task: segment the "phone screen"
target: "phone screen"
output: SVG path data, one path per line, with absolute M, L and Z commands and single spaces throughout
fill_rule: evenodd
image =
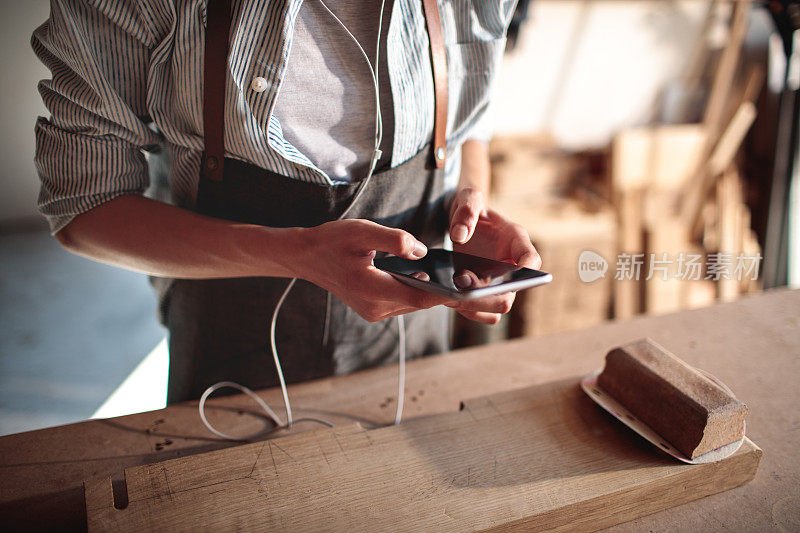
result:
M 394 275 L 402 281 L 410 282 L 413 286 L 455 296 L 466 296 L 472 293 L 485 295 L 526 288 L 551 281 L 552 276 L 545 272 L 534 270 L 503 262 L 496 261 L 467 254 L 439 249 L 430 249 L 426 256 L 418 260 L 409 260 L 397 257 L 385 257 L 374 260 L 375 266 Z

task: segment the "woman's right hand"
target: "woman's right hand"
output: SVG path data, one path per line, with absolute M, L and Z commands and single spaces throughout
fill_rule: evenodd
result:
M 348 219 L 326 223 L 319 226 L 302 230 L 300 241 L 302 249 L 299 253 L 298 277 L 311 282 L 333 293 L 366 320 L 372 322 L 450 302 L 448 298 L 407 286 L 374 266 L 373 261 L 377 251 L 387 252 L 400 257 L 413 260 L 423 258 L 427 252 L 426 246 L 406 231 L 387 227 L 362 219 Z

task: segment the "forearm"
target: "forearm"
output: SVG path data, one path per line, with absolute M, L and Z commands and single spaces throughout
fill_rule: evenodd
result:
M 491 176 L 488 147 L 485 142 L 474 140 L 468 140 L 462 144 L 462 159 L 458 190 L 469 188 L 479 191 L 488 197 L 491 181 Z
M 302 230 L 295 228 L 272 228 L 243 224 L 202 216 L 180 208 L 136 195 L 126 195 L 114 199 L 80 215 L 56 235 L 63 246 L 74 253 L 108 264 L 156 276 L 197 279 L 260 276 L 295 277 L 291 259 L 300 249 L 299 241 Z

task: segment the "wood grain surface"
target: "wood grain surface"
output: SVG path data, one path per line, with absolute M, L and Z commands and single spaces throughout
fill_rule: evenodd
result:
M 89 531 L 207 531 L 236 529 L 282 531 L 457 531 L 526 526 L 544 530 L 595 530 L 738 486 L 753 479 L 762 453 L 749 439 L 734 456 L 715 464 L 689 465 L 678 462 L 640 438 L 592 402 L 578 386 L 579 377 L 466 401 L 461 411 L 413 420 L 402 425 L 369 430 L 356 423 L 313 431 L 125 470 L 128 502 L 124 509 L 115 509 L 111 478 L 85 482 Z
M 701 530 L 800 531 L 800 416 L 800 386 L 800 291 L 779 290 L 707 308 L 660 316 L 641 317 L 582 330 L 474 348 L 412 362 L 408 365 L 406 419 L 459 411 L 459 400 L 581 376 L 602 366 L 605 353 L 614 347 L 647 335 L 689 363 L 710 372 L 728 385 L 750 408 L 746 434 L 765 451 L 755 479 L 744 486 L 612 527 L 613 531 L 696 531 Z M 0 437 L 0 530 L 86 529 L 83 480 L 109 476 L 119 486 L 126 468 L 234 446 L 213 437 L 201 425 L 194 402 L 155 411 L 106 420 L 97 420 Z M 357 420 L 365 428 L 389 424 L 394 418 L 395 367 L 384 367 L 353 375 L 337 377 L 289 387 L 298 415 L 315 413 L 344 426 Z M 244 435 L 269 426 L 247 397 L 231 396 L 209 401 L 209 419 L 222 430 Z M 259 394 L 277 410 L 281 406 L 280 390 L 266 390 Z M 298 425 L 294 431 L 317 430 L 318 425 Z

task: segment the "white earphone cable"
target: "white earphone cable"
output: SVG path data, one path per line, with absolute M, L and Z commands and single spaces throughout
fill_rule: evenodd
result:
M 291 407 L 288 395 L 288 390 L 286 385 L 282 368 L 278 354 L 275 337 L 277 324 L 278 313 L 290 291 L 298 279 L 293 277 L 283 292 L 277 303 L 271 319 L 270 330 L 270 345 L 272 354 L 280 384 L 284 401 L 287 419 L 287 427 L 291 429 L 293 422 Z M 282 425 L 277 421 L 278 425 Z
M 375 93 L 376 109 L 376 117 L 377 115 L 375 136 L 376 142 L 373 157 L 377 154 L 377 158 L 372 166 L 375 164 L 380 157 L 380 145 L 382 138 L 383 128 L 382 119 L 380 113 L 380 102 L 378 70 L 380 53 L 383 13 L 385 5 L 385 0 L 382 0 L 380 9 L 376 51 L 376 56 L 375 65 L 373 66 L 367 54 L 361 45 L 355 37 L 335 13 L 333 13 L 323 0 L 318 0 L 325 10 L 329 13 L 351 38 L 358 48 L 368 65 L 373 78 L 373 85 Z M 352 201 L 351 206 L 356 202 Z
M 403 315 L 397 315 L 399 352 L 398 357 L 398 400 L 395 420 L 394 424 L 399 425 L 402 419 L 403 408 L 404 404 L 405 386 L 405 380 L 406 374 L 405 367 L 406 351 L 405 340 L 406 340 L 404 319 Z
M 227 387 L 236 389 L 251 397 L 275 423 L 277 427 L 291 429 L 294 422 L 287 388 L 279 357 L 275 338 L 278 314 L 286 298 L 298 279 L 292 278 L 281 295 L 272 314 L 269 335 L 270 346 L 284 401 L 287 419 L 285 425 L 277 414 L 252 390 L 235 382 L 223 381 L 210 386 L 203 394 L 198 405 L 201 420 L 208 430 L 222 438 L 230 440 L 244 440 L 248 438 L 235 437 L 224 433 L 214 428 L 205 416 L 205 403 L 209 396 L 218 389 Z M 360 184 L 350 204 L 336 220 L 342 220 L 356 203 L 361 196 L 372 177 L 375 168 L 382 155 L 380 148 L 383 134 L 383 127 L 380 104 L 379 73 L 381 38 L 385 0 L 381 1 L 377 39 L 376 59 L 374 68 L 360 43 L 344 24 L 328 7 L 323 0 L 318 0 L 323 7 L 337 22 L 355 43 L 367 63 L 372 75 L 375 94 L 376 112 L 375 142 L 367 175 Z M 395 425 L 401 423 L 404 400 L 406 347 L 405 342 L 405 328 L 403 316 L 397 316 L 399 349 L 398 398 Z M 332 423 L 321 419 L 307 417 L 300 420 L 316 422 L 333 428 Z

